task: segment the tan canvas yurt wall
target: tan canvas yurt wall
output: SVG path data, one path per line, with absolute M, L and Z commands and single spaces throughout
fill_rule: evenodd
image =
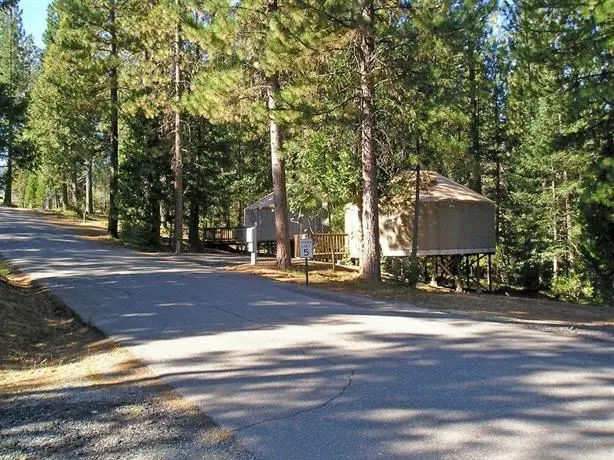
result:
M 418 241 L 418 256 L 462 254 L 491 253 L 495 252 L 495 214 L 494 203 L 485 197 L 458 184 L 445 177 L 431 171 L 424 171 L 425 188 L 421 190 Z M 407 199 L 395 199 L 380 207 L 380 243 L 383 256 L 407 256 L 411 254 L 411 246 L 413 231 L 413 201 L 408 193 Z M 352 205 L 346 207 L 345 220 L 345 230 L 349 237 L 349 253 L 352 258 L 360 258 L 360 223 L 358 207 Z

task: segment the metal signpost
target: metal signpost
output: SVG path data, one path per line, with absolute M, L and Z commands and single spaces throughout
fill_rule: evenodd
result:
M 256 226 L 250 227 L 246 229 L 246 238 L 247 248 L 251 255 L 251 265 L 255 265 L 256 263 L 258 249 L 257 232 L 257 228 Z
M 308 260 L 313 258 L 313 239 L 300 239 L 299 242 L 299 252 L 301 257 L 305 259 L 305 284 L 307 285 L 309 284 L 308 267 Z

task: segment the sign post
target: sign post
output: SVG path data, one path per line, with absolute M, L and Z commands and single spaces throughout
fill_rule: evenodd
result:
M 305 258 L 305 284 L 307 285 L 309 284 L 308 265 L 308 260 L 313 258 L 313 239 L 300 239 L 299 242 L 299 247 L 300 257 Z
M 246 229 L 246 238 L 247 248 L 251 255 L 251 265 L 256 265 L 258 247 L 257 236 L 257 228 L 255 225 L 254 227 L 250 227 Z

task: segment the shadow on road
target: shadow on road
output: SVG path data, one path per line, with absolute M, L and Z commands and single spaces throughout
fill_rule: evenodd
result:
M 0 234 L 0 251 L 75 308 L 81 317 L 117 338 L 182 394 L 199 403 L 216 421 L 240 434 L 240 438 L 266 458 L 314 458 L 503 457 L 606 458 L 614 455 L 614 345 L 573 337 L 561 336 L 511 325 L 476 321 L 464 317 L 374 303 L 360 308 L 295 292 L 272 282 L 174 260 L 97 246 L 70 237 L 44 224 L 29 221 L 32 231 L 4 226 Z M 47 397 L 40 391 L 30 397 Z

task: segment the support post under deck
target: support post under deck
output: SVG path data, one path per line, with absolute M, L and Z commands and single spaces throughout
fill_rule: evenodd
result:
M 488 254 L 487 274 L 488 289 L 490 293 L 491 291 L 492 293 L 492 286 L 491 267 L 491 254 Z

